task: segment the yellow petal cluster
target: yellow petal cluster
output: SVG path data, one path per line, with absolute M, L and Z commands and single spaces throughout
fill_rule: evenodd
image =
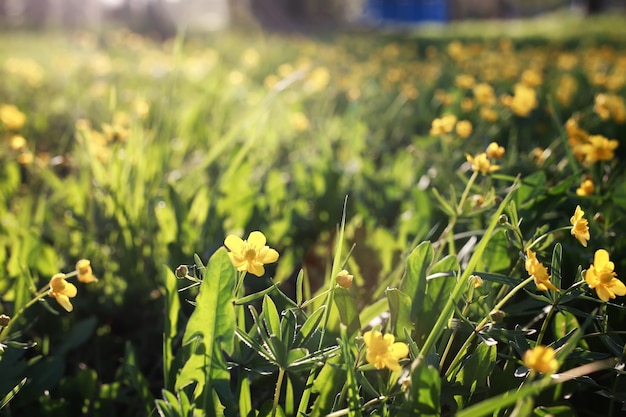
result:
M 447 115 L 440 118 L 437 118 L 432 121 L 431 126 L 430 135 L 439 135 L 452 132 L 454 128 L 458 118 L 454 115 Z
M 614 263 L 609 260 L 609 254 L 605 249 L 600 249 L 595 252 L 594 258 L 594 262 L 585 273 L 585 280 L 589 287 L 596 290 L 596 293 L 601 300 L 606 302 L 617 297 L 616 295 L 622 296 L 626 295 L 626 287 L 617 277 L 617 275 L 614 271 Z
M 610 161 L 615 157 L 614 153 L 619 145 L 618 141 L 613 139 L 609 139 L 602 135 L 591 135 L 586 131 L 579 127 L 575 119 L 571 118 L 565 123 L 565 128 L 568 138 L 568 143 L 572 149 L 573 153 L 578 160 L 588 165 L 600 161 Z
M 486 150 L 487 155 L 491 158 L 497 159 L 501 159 L 504 155 L 505 151 L 505 148 L 501 146 L 497 143 L 495 142 L 491 142 L 488 146 Z
M 369 331 L 363 334 L 363 338 L 364 342 L 367 347 L 366 358 L 367 362 L 374 365 L 378 370 L 386 367 L 393 371 L 401 370 L 399 360 L 408 356 L 409 350 L 407 344 L 400 342 L 395 342 L 395 337 L 391 334 L 383 334 L 379 331 Z
M 234 235 L 230 235 L 226 237 L 224 244 L 230 251 L 228 254 L 235 268 L 239 271 L 246 271 L 259 277 L 265 274 L 264 264 L 272 263 L 278 261 L 279 255 L 277 251 L 266 246 L 266 237 L 261 231 L 252 231 L 249 235 L 247 240 L 243 240 L 239 237 Z
M 98 280 L 93 274 L 92 268 L 89 260 L 85 259 L 80 259 L 76 264 L 76 270 L 78 274 L 78 281 L 84 283 L 88 283 L 97 282 Z
M 75 297 L 77 294 L 77 288 L 73 284 L 66 281 L 65 278 L 65 274 L 60 273 L 53 276 L 50 281 L 50 288 L 48 292 L 48 296 L 55 298 L 58 303 L 67 311 L 70 312 L 74 309 L 69 299 Z
M 584 179 L 581 183 L 580 187 L 576 189 L 576 194 L 579 196 L 587 196 L 593 194 L 595 187 L 593 180 L 589 179 Z
M 588 221 L 584 217 L 584 211 L 577 205 L 574 215 L 569 219 L 572 225 L 571 234 L 585 247 L 587 246 L 587 242 L 590 238 L 590 234 L 589 230 Z
M 523 362 L 526 367 L 531 370 L 545 374 L 551 374 L 557 371 L 559 366 L 558 362 L 556 359 L 554 348 L 548 346 L 536 345 L 534 348 L 527 350 L 523 356 Z
M 527 257 L 525 263 L 525 267 L 530 276 L 532 276 L 537 287 L 539 289 L 543 291 L 552 290 L 559 292 L 560 290 L 550 282 L 551 277 L 548 273 L 546 267 L 542 263 L 538 261 L 536 253 L 529 249 L 527 249 L 526 252 Z
M 18 130 L 24 125 L 26 121 L 26 116 L 14 105 L 8 104 L 0 105 L 0 125 L 4 126 L 7 130 Z
M 491 162 L 488 157 L 487 153 L 483 152 L 475 156 L 472 156 L 466 153 L 466 158 L 468 162 L 472 165 L 472 171 L 479 171 L 485 175 L 492 172 L 500 169 L 502 167 L 495 165 L 491 164 Z

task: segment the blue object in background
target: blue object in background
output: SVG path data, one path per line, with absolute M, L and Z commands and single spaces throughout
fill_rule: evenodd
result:
M 446 22 L 448 19 L 448 0 L 367 0 L 367 15 L 373 19 L 391 23 L 396 22 L 406 23 L 435 22 Z

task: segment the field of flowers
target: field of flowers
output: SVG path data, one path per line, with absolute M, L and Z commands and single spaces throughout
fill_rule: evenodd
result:
M 93 416 L 405 416 L 571 416 L 620 415 L 626 406 L 624 277 L 626 273 L 626 164 L 626 39 L 610 29 L 551 39 L 534 36 L 473 36 L 382 33 L 339 34 L 317 38 L 234 32 L 181 37 L 160 43 L 123 30 L 101 33 L 1 33 L 0 49 L 0 415 Z

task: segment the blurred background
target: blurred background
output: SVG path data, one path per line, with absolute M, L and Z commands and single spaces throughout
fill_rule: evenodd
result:
M 41 29 L 46 28 L 104 28 L 110 26 L 123 26 L 137 32 L 163 38 L 171 36 L 181 29 L 194 31 L 215 30 L 236 26 L 260 26 L 266 29 L 284 32 L 307 31 L 331 27 L 339 28 L 414 25 L 429 23 L 442 23 L 470 19 L 510 19 L 531 17 L 551 12 L 582 14 L 596 14 L 626 7 L 625 0 L 280 0 L 0 0 L 0 24 L 2 29 L 13 28 Z

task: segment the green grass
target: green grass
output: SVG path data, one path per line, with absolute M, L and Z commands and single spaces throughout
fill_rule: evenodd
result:
M 624 350 L 622 297 L 603 303 L 584 279 L 598 249 L 607 249 L 619 278 L 625 271 L 623 166 L 625 125 L 623 63 L 626 57 L 617 15 L 583 20 L 555 16 L 521 22 L 476 22 L 383 34 L 345 33 L 309 38 L 233 32 L 189 36 L 159 43 L 122 31 L 91 33 L 2 33 L 0 56 L 0 105 L 15 105 L 26 118 L 22 124 L 0 107 L 0 312 L 12 318 L 0 334 L 3 415 L 172 415 L 213 414 L 296 415 L 431 414 L 506 415 L 528 411 L 589 415 L 590 401 L 608 413 L 623 406 L 620 372 L 613 368 Z M 260 277 L 234 272 L 223 244 L 229 234 L 245 238 L 258 229 L 281 257 Z M 409 347 L 408 359 L 399 358 L 405 374 L 375 369 L 361 334 L 375 325 Z M 598 370 L 594 380 L 540 377 L 521 368 L 525 352 L 539 341 L 555 348 L 560 370 L 582 376 Z M 51 276 L 62 271 L 78 289 L 70 314 L 46 293 Z M 528 276 L 527 249 L 533 250 L 561 292 L 541 291 Z M 494 141 L 505 147 L 504 157 L 484 160 L 501 168 L 485 175 L 473 170 L 466 155 L 477 158 Z M 569 233 L 575 206 L 583 208 L 592 235 L 585 248 Z M 76 260 L 89 258 L 98 282 L 85 285 L 72 276 Z M 456 117 L 449 131 L 433 132 L 433 121 L 449 114 Z M 335 275 L 344 268 L 355 278 L 350 289 L 335 286 Z M 600 136 L 618 141 L 618 149 L 599 151 Z M 471 121 L 472 132 L 465 138 L 454 130 L 459 121 Z M 575 193 L 585 179 L 592 180 L 596 189 L 587 196 Z M 493 97 L 481 96 L 474 87 L 481 82 L 493 87 Z M 186 264 L 188 274 L 176 279 L 173 270 Z M 16 146 L 15 134 L 24 136 L 25 145 Z

